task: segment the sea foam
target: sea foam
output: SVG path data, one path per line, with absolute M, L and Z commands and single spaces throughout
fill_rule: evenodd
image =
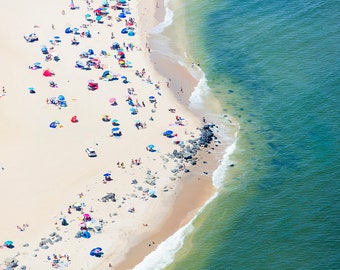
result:
M 202 76 L 197 85 L 191 95 L 189 99 L 190 104 L 189 105 L 190 108 L 195 109 L 203 109 L 204 107 L 204 99 L 205 101 L 210 91 L 210 89 L 207 83 L 207 80 L 205 75 L 202 71 Z
M 173 18 L 174 14 L 172 10 L 168 7 L 169 3 L 169 0 L 165 0 L 164 2 L 165 12 L 165 16 L 163 21 L 150 30 L 150 33 L 153 34 L 159 34 L 163 32 L 165 28 L 166 28 L 172 24 L 173 22 Z

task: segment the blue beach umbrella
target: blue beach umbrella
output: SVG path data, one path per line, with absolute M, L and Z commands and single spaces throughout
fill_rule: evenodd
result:
M 124 12 L 122 12 L 117 16 L 120 18 L 126 18 L 126 16 Z
M 128 29 L 127 28 L 123 28 L 121 31 L 122 34 L 127 34 L 128 33 Z
M 96 19 L 98 21 L 100 21 L 102 18 L 102 16 L 97 16 Z
M 150 149 L 154 149 L 155 146 L 153 144 L 149 144 L 151 145 L 148 145 L 149 150 Z
M 5 247 L 6 246 L 10 246 L 13 245 L 13 241 L 8 240 L 4 242 Z
M 98 247 L 95 248 L 90 251 L 90 255 L 92 256 L 101 257 L 103 253 L 102 250 L 102 248 Z
M 66 98 L 62 95 L 59 95 L 58 98 L 59 101 L 64 101 L 65 99 Z
M 111 173 L 106 173 L 102 175 L 105 177 L 107 177 L 111 175 Z
M 173 134 L 173 131 L 172 130 L 168 130 L 164 132 L 163 133 L 164 136 L 168 136 Z
M 113 129 L 112 127 L 112 132 L 116 132 L 120 130 L 120 128 L 118 127 L 114 127 Z
M 134 36 L 136 34 L 132 31 L 129 31 L 128 34 L 128 36 Z

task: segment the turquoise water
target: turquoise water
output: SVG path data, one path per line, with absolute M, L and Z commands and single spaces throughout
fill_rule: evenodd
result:
M 227 170 L 217 196 L 184 232 L 187 236 L 183 246 L 165 269 L 340 269 L 340 168 L 339 163 L 340 109 L 340 51 L 340 2 L 327 0 L 283 1 L 249 1 L 219 0 L 203 1 L 187 0 L 182 3 L 184 7 L 174 12 L 174 28 L 185 17 L 185 29 L 190 45 L 188 52 L 191 57 L 200 61 L 210 89 L 222 103 L 223 114 L 235 117 L 240 126 L 236 148 L 231 158 L 236 166 Z
M 195 230 L 184 243 L 184 248 L 177 253 L 175 262 L 166 269 L 340 269 L 340 215 L 339 116 L 340 99 L 339 82 L 340 7 L 338 1 L 231 1 L 215 0 L 197 3 L 190 1 L 186 2 L 187 23 L 197 20 L 198 24 L 190 24 L 189 38 L 192 42 L 191 53 L 199 60 L 209 82 L 209 86 L 222 102 L 225 113 L 235 116 L 241 125 L 236 150 L 232 158 L 237 164 L 235 169 L 227 171 L 223 188 L 216 199 L 205 210 L 194 223 Z

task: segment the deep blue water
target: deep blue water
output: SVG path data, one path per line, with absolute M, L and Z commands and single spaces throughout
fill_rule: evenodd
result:
M 235 117 L 241 126 L 235 151 L 231 159 L 237 165 L 226 172 L 224 184 L 217 197 L 205 210 L 194 223 L 195 227 L 194 233 L 187 238 L 183 248 L 177 253 L 175 262 L 166 269 L 340 269 L 340 157 L 339 153 L 340 119 L 340 66 L 339 62 L 340 26 L 340 2 L 327 0 L 284 1 L 246 1 L 224 0 L 198 1 L 186 0 L 180 14 L 186 19 L 186 32 L 191 45 L 188 50 L 193 57 L 199 60 L 208 80 L 209 87 L 222 103 L 224 114 Z

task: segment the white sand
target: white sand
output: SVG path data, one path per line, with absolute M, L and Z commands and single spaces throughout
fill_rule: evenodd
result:
M 68 254 L 71 260 L 68 264 L 68 269 L 93 269 L 105 259 L 106 254 L 110 254 L 110 263 L 114 265 L 120 262 L 131 247 L 145 238 L 146 233 L 151 233 L 171 211 L 170 206 L 176 197 L 175 192 L 178 181 L 169 180 L 173 176 L 170 171 L 177 164 L 172 160 L 164 162 L 165 155 L 177 147 L 172 140 L 161 135 L 167 128 L 177 133 L 179 139 L 185 141 L 199 134 L 196 128 L 201 125 L 200 121 L 175 100 L 167 88 L 165 79 L 156 74 L 149 60 L 145 44 L 146 30 L 140 33 L 138 15 L 135 1 L 128 1 L 133 18 L 137 21 L 136 35 L 132 37 L 120 33 L 125 24 L 124 19 L 120 22 L 115 21 L 120 11 L 109 10 L 112 20 L 103 17 L 104 24 L 93 23 L 88 29 L 92 32 L 92 38 L 75 37 L 81 43 L 77 46 L 70 45 L 73 35 L 64 33 L 66 27 L 79 27 L 86 22 L 84 15 L 88 13 L 95 17 L 84 1 L 74 1 L 80 9 L 70 10 L 67 1 L 48 3 L 40 0 L 32 2 L 24 1 L 17 3 L 5 1 L 1 3 L 3 18 L 0 28 L 2 39 L 0 54 L 2 61 L 0 87 L 4 85 L 6 93 L 0 99 L 0 128 L 1 132 L 0 149 L 0 200 L 2 219 L 0 234 L 0 243 L 11 239 L 14 243 L 14 249 L 0 248 L 0 269 L 6 257 L 16 257 L 21 265 L 25 265 L 30 269 L 49 269 L 52 263 L 46 259 L 53 254 Z M 99 80 L 103 70 L 93 68 L 87 71 L 74 68 L 80 53 L 92 48 L 105 68 L 127 77 L 130 83 L 124 84 L 121 79 L 111 82 Z M 92 233 L 91 239 L 75 238 L 83 214 L 73 209 L 71 214 L 67 213 L 68 206 L 76 202 L 85 203 L 84 212 L 91 214 L 97 226 L 103 220 L 102 233 Z M 115 40 L 120 44 L 133 42 L 136 47 L 131 51 L 124 50 L 127 60 L 132 62 L 132 68 L 121 68 L 113 56 L 117 52 L 109 49 Z M 41 45 L 52 46 L 49 41 L 55 36 L 60 36 L 61 42 L 54 46 L 53 52 L 58 54 L 60 61 L 46 61 L 40 49 Z M 132 115 L 126 101 L 127 89 L 133 87 L 137 95 L 131 95 L 134 102 L 145 103 L 145 107 L 138 108 L 138 115 Z M 119 120 L 122 137 L 110 137 L 112 124 L 101 120 L 103 113 Z M 37 249 L 42 238 L 48 238 L 51 232 L 57 232 L 63 240 L 49 245 L 49 249 Z M 46 98 L 65 95 L 68 106 L 62 108 L 46 103 Z M 104 203 L 97 201 L 108 192 L 115 192 L 117 201 Z M 90 256 L 91 249 L 98 246 L 103 247 L 104 257 L 100 259 Z M 157 179 L 157 185 L 153 187 L 145 182 L 148 168 Z M 33 43 L 27 43 L 22 36 L 35 32 L 40 40 Z M 99 155 L 95 158 L 89 158 L 84 151 L 87 146 L 93 146 Z M 136 188 L 140 187 L 155 190 L 158 198 L 152 198 Z M 97 91 L 88 91 L 87 82 L 92 79 L 100 84 Z M 46 78 L 42 74 L 47 67 L 57 74 L 51 78 Z M 104 184 L 102 175 L 111 171 L 113 180 Z M 28 66 L 40 61 L 44 69 L 30 70 Z M 138 130 L 135 126 L 136 119 L 147 124 L 147 128 Z M 147 71 L 143 79 L 135 76 L 135 69 Z M 184 118 L 185 126 L 175 125 L 177 115 Z M 147 100 L 150 95 L 157 97 L 157 108 Z M 48 127 L 53 120 L 58 120 L 61 125 L 55 129 Z M 141 164 L 130 167 L 131 159 L 141 158 Z M 108 100 L 113 97 L 117 98 L 118 106 L 111 106 Z M 157 152 L 148 152 L 145 147 L 153 143 Z M 58 88 L 50 88 L 49 83 L 50 79 L 58 83 Z M 62 216 L 69 222 L 69 226 L 60 226 Z M 70 118 L 75 115 L 79 118 L 79 123 L 71 123 Z M 95 1 L 90 5 L 94 8 L 100 7 L 101 1 Z M 125 163 L 125 170 L 116 166 L 117 161 Z M 35 87 L 36 94 L 30 94 L 27 87 Z M 100 56 L 100 50 L 106 50 L 110 56 Z M 160 96 L 155 88 L 156 82 L 160 83 Z M 23 231 L 18 230 L 24 224 L 30 225 Z M 136 208 L 134 214 L 127 211 L 132 207 Z M 147 11 L 152 13 L 155 8 L 148 6 Z M 169 112 L 168 108 L 176 108 L 176 113 Z M 145 82 L 149 75 L 153 84 Z M 131 184 L 132 179 L 136 179 L 138 184 Z M 111 31 L 116 36 L 111 40 Z M 154 21 L 150 20 L 149 28 Z M 23 247 L 26 242 L 29 246 Z M 79 198 L 81 192 L 84 196 Z

